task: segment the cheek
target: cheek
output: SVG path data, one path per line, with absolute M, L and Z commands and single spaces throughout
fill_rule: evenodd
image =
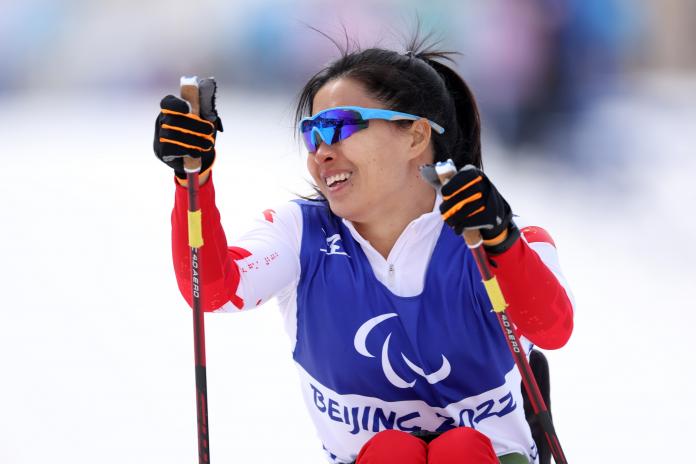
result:
M 370 133 L 365 133 L 370 137 L 364 137 L 363 142 L 363 150 L 366 155 L 365 159 L 375 166 L 385 170 L 387 167 L 397 165 L 405 161 L 404 155 L 408 152 L 408 139 L 401 130 L 386 123 L 376 127 L 374 131 Z
M 371 174 L 378 176 L 392 176 L 399 171 L 402 160 L 399 154 L 399 146 L 391 140 L 376 140 L 364 148 L 363 164 L 368 168 Z
M 318 167 L 316 163 L 313 158 L 312 154 L 307 153 L 306 163 L 308 171 L 314 180 L 317 181 L 318 169 Z
M 399 195 L 407 181 L 408 171 L 408 165 L 392 151 L 375 153 L 373 158 L 371 158 L 369 167 L 370 175 L 370 183 L 374 191 L 387 195 Z

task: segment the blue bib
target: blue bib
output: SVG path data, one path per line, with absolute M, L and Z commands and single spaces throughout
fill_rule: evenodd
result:
M 514 363 L 471 254 L 463 239 L 447 227 L 442 227 L 426 272 L 424 288 L 420 295 L 409 297 L 394 296 L 376 277 L 365 254 L 341 220 L 331 212 L 326 202 L 297 200 L 302 210 L 303 226 L 300 256 L 301 275 L 297 290 L 297 340 L 293 357 L 312 377 L 341 395 L 355 394 L 390 401 L 420 400 L 432 407 L 443 407 L 467 397 L 478 395 L 505 384 L 505 376 L 513 367 Z

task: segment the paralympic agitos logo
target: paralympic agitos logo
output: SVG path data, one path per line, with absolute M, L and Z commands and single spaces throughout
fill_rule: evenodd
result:
M 399 315 L 395 313 L 387 313 L 370 319 L 361 325 L 357 331 L 354 338 L 354 346 L 357 352 L 366 357 L 373 358 L 376 357 L 369 352 L 366 346 L 366 341 L 369 334 L 377 325 L 386 320 L 395 317 Z M 389 346 L 391 335 L 390 331 L 382 346 L 381 357 L 382 369 L 389 382 L 396 387 L 401 388 L 411 388 L 416 384 L 417 378 L 410 382 L 408 382 L 399 376 L 395 371 L 389 359 Z M 431 384 L 435 384 L 447 378 L 451 372 L 451 365 L 446 357 L 442 354 L 442 366 L 436 371 L 428 374 L 420 367 L 413 362 L 402 352 L 401 356 L 406 364 L 412 371 L 425 379 Z

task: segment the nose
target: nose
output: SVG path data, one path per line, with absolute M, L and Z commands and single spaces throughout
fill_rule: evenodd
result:
M 315 162 L 320 163 L 325 162 L 331 160 L 335 157 L 335 154 L 333 146 L 325 143 L 321 139 L 314 155 Z

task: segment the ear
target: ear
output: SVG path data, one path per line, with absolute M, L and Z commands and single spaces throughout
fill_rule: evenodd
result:
M 432 130 L 430 125 L 426 119 L 422 118 L 413 122 L 409 130 L 411 144 L 409 150 L 413 158 L 421 156 L 426 149 L 429 147 L 431 138 Z

